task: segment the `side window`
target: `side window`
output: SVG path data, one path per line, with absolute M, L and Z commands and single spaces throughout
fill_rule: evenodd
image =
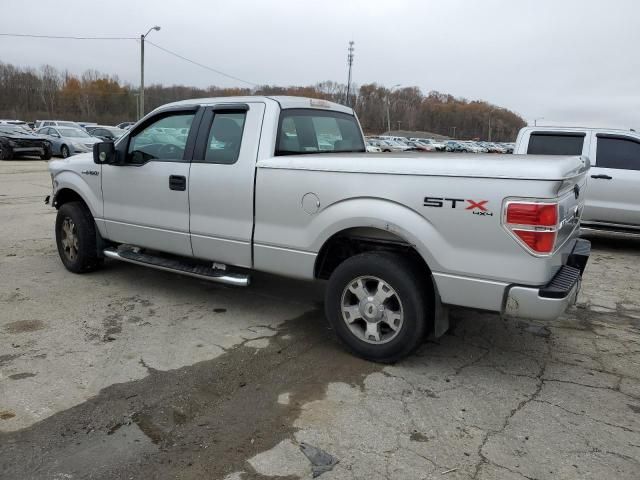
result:
M 585 134 L 581 133 L 572 134 L 548 132 L 533 132 L 530 136 L 527 154 L 562 155 L 582 155 Z
M 205 162 L 209 163 L 228 164 L 234 164 L 238 159 L 246 116 L 246 112 L 223 112 L 215 114 L 213 120 L 208 139 L 207 148 L 205 154 Z
M 328 110 L 296 109 L 284 110 L 281 114 L 277 143 L 276 155 L 302 154 L 336 152 L 364 152 L 365 148 L 360 129 L 354 116 L 345 113 Z
M 195 112 L 176 113 L 163 116 L 154 122 L 145 126 L 142 130 L 137 131 L 130 139 L 127 153 L 126 162 L 131 164 L 138 165 L 154 160 L 163 161 L 174 161 L 179 162 L 183 161 L 184 154 L 187 138 L 191 128 Z
M 606 136 L 598 135 L 597 144 L 596 167 L 619 169 L 640 170 L 640 141 L 629 137 L 613 136 Z

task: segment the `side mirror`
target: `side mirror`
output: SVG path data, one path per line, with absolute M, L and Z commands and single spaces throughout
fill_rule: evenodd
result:
M 116 152 L 115 147 L 113 142 L 98 142 L 93 145 L 93 155 L 94 163 L 99 164 L 112 164 L 116 163 Z

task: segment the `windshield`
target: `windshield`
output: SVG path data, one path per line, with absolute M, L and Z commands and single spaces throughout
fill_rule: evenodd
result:
M 28 131 L 21 127 L 17 126 L 1 125 L 3 126 L 0 126 L 0 132 L 10 134 L 21 133 L 26 134 L 24 133 L 29 133 Z
M 89 138 L 90 136 L 89 134 L 82 130 L 75 128 L 59 128 L 58 131 L 59 132 L 61 136 L 65 137 L 80 138 Z
M 58 121 L 57 124 L 59 126 L 67 127 L 78 128 L 78 124 L 74 123 L 76 122 L 66 121 Z
M 337 152 L 365 152 L 365 146 L 359 126 L 354 116 L 346 113 L 327 110 L 301 109 L 287 109 L 282 111 L 280 119 L 276 151 L 276 155 L 286 155 Z

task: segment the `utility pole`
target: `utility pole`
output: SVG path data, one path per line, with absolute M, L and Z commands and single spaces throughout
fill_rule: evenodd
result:
M 397 121 L 397 126 L 398 124 L 397 130 L 400 131 L 400 127 L 402 122 L 401 121 Z
M 456 131 L 457 127 L 456 126 L 452 126 L 454 127 L 451 127 L 453 131 L 453 139 L 457 138 L 456 137 Z
M 387 108 L 387 131 L 389 132 L 391 131 L 390 110 L 390 106 L 389 97 L 393 90 L 401 86 L 401 84 L 397 84 L 392 87 L 391 88 L 387 94 L 386 98 Z
M 354 56 L 354 42 L 352 39 L 349 43 L 347 61 L 348 59 L 348 78 L 347 87 L 346 104 L 350 107 L 350 93 L 352 74 L 352 67 Z
M 488 126 L 488 141 L 491 142 L 491 114 L 492 112 L 489 113 Z
M 142 118 L 145 114 L 144 97 L 144 45 L 145 39 L 149 34 L 152 30 L 158 31 L 162 28 L 159 26 L 154 26 L 148 30 L 146 34 L 140 35 L 141 51 L 141 78 L 140 83 L 139 106 L 139 115 L 138 119 Z
M 534 121 L 534 126 L 537 126 L 537 122 L 538 120 L 542 120 L 545 118 L 543 117 L 538 117 L 540 118 L 535 118 Z

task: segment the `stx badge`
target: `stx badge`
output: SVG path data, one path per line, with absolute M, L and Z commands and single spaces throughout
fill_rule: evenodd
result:
M 488 200 L 474 200 L 453 198 L 431 197 L 425 197 L 423 205 L 427 207 L 443 208 L 463 208 L 470 211 L 475 215 L 486 216 L 493 216 L 493 213 L 487 208 Z M 463 204 L 463 207 L 458 207 L 458 204 Z

